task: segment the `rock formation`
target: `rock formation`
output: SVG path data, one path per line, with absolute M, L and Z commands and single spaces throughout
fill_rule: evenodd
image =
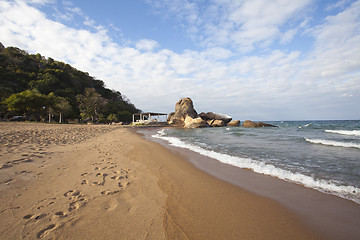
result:
M 184 125 L 185 129 L 186 128 L 213 127 L 221 127 L 226 125 L 231 122 L 232 118 L 225 114 L 209 112 L 206 113 L 202 112 L 199 116 L 194 108 L 192 100 L 189 98 L 183 98 L 178 101 L 175 106 L 175 112 L 169 113 L 167 121 L 170 124 L 179 124 Z M 240 122 L 238 120 L 231 123 L 231 126 L 239 126 Z
M 203 119 L 199 117 L 197 118 L 193 118 L 189 116 L 187 116 L 184 122 L 184 127 L 187 128 L 198 128 L 207 127 L 208 125 Z
M 279 127 L 271 124 L 261 122 L 257 122 L 257 127 Z
M 171 120 L 175 113 L 176 112 L 170 112 L 172 113 L 168 114 L 167 121 L 169 124 Z
M 255 122 L 248 120 L 246 120 L 243 124 L 242 126 L 247 128 L 262 127 L 277 127 L 277 126 L 261 122 Z
M 178 101 L 175 106 L 175 112 L 169 114 L 168 121 L 169 124 L 184 124 L 184 122 L 187 116 L 191 117 L 192 118 L 196 118 L 198 115 L 195 109 L 194 108 L 192 100 L 189 98 L 183 98 Z
M 206 121 L 211 120 L 219 120 L 223 121 L 224 125 L 230 122 L 232 119 L 231 117 L 225 114 L 209 112 L 207 113 L 201 112 L 199 115 L 202 119 Z
M 238 127 L 240 126 L 240 121 L 238 120 L 234 120 L 230 122 L 227 124 L 227 126 Z
M 256 122 L 250 121 L 251 120 L 247 120 L 241 125 L 244 127 L 248 128 L 252 128 L 257 127 L 257 126 Z
M 212 120 L 208 120 L 207 122 L 210 127 L 221 127 L 225 126 L 225 124 L 223 120 L 210 119 Z

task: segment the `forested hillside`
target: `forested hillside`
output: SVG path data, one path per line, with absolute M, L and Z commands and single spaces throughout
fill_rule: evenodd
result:
M 0 119 L 6 119 L 15 115 L 22 115 L 28 119 L 40 121 L 48 121 L 50 117 L 53 121 L 61 119 L 89 119 L 100 122 L 113 121 L 131 121 L 132 113 L 140 112 L 135 106 L 118 91 L 111 90 L 106 88 L 103 81 L 90 76 L 89 74 L 78 70 L 63 62 L 57 61 L 51 58 L 46 58 L 38 54 L 29 54 L 25 51 L 15 47 L 4 47 L 0 42 Z

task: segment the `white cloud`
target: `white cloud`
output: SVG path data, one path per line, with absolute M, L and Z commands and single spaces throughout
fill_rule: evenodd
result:
M 325 23 L 316 27 L 312 33 L 315 38 L 315 51 L 313 52 L 308 64 L 313 66 L 316 65 L 321 77 L 327 78 L 338 78 L 354 74 L 355 72 L 359 72 L 360 66 L 360 6 L 360 1 L 358 1 L 353 3 L 350 7 L 334 16 L 327 17 Z
M 338 8 L 343 9 L 344 9 L 345 6 L 351 2 L 351 0 L 341 0 L 339 1 L 338 1 L 334 3 L 330 3 L 326 8 L 327 11 L 330 11 Z
M 165 18 L 168 18 L 176 16 L 178 21 L 185 24 L 195 24 L 199 19 L 198 5 L 195 3 L 188 0 L 146 0 L 146 2 L 152 6 L 154 11 L 158 13 L 158 14 L 162 14 Z
M 53 3 L 57 0 L 24 0 L 22 1 L 30 4 L 34 4 L 45 5 L 51 3 Z
M 283 44 L 289 43 L 294 37 L 297 33 L 297 29 L 290 29 L 281 36 L 280 43 Z
M 285 34 L 281 31 L 282 26 L 288 21 L 294 21 L 294 24 L 302 24 L 297 22 L 302 18 L 302 12 L 311 2 L 311 0 L 294 1 L 292 0 L 278 0 L 274 1 L 262 0 L 223 1 L 212 0 L 208 3 L 196 5 L 195 2 L 190 3 L 186 0 L 178 0 L 173 4 L 169 4 L 169 0 L 147 0 L 163 16 L 167 12 L 176 16 L 181 19 L 184 27 L 193 38 L 198 40 L 200 44 L 207 46 L 225 46 L 237 49 L 243 52 L 248 52 L 253 50 L 257 47 L 267 47 L 277 39 L 284 43 L 292 39 L 296 33 L 296 30 L 286 30 Z
M 288 21 L 290 21 L 306 7 L 310 2 L 309 0 L 303 1 L 282 0 L 277 1 L 255 0 L 248 0 L 244 1 L 236 1 L 229 4 L 219 5 L 222 7 L 226 7 L 228 14 L 224 14 L 218 25 L 218 29 L 222 27 L 222 25 L 229 26 L 227 35 L 230 35 L 229 44 L 235 44 L 243 51 L 248 51 L 252 50 L 257 46 L 262 46 L 266 47 L 281 35 L 281 27 Z M 209 40 L 211 42 L 215 35 L 215 42 L 216 40 L 216 33 L 210 33 Z M 287 36 L 288 38 L 295 32 L 289 32 Z
M 136 44 L 136 48 L 140 50 L 149 51 L 151 51 L 159 47 L 159 46 L 158 42 L 157 42 L 153 40 L 147 39 L 143 39 L 139 41 Z

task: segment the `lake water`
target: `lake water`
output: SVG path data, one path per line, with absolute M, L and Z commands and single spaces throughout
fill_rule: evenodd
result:
M 268 175 L 326 193 L 348 199 L 360 204 L 360 121 L 283 121 L 281 122 L 267 122 L 280 127 L 276 128 L 252 128 L 234 127 L 187 129 L 168 128 L 159 130 L 153 137 L 167 141 L 171 145 L 187 149 L 236 167 L 248 169 L 257 173 Z

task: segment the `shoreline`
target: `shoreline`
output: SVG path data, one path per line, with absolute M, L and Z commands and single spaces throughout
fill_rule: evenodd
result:
M 218 179 L 198 169 L 184 157 L 156 143 L 149 141 L 134 133 L 138 129 L 113 126 L 89 125 L 56 125 L 25 123 L 0 123 L 1 138 L 0 217 L 0 239 L 150 239 L 322 239 L 324 235 L 303 222 L 302 217 L 273 200 L 258 195 Z
M 341 239 L 345 238 L 354 239 L 360 235 L 360 230 L 357 223 L 360 222 L 360 205 L 350 200 L 329 194 L 294 183 L 285 181 L 274 177 L 256 173 L 246 169 L 242 169 L 237 167 L 222 163 L 215 159 L 210 158 L 190 150 L 172 146 L 164 140 L 151 138 L 151 135 L 155 133 L 153 129 L 149 131 L 142 129 L 138 131 L 143 134 L 145 139 L 158 143 L 169 149 L 176 154 L 184 158 L 197 168 L 216 178 L 224 181 L 242 189 L 258 195 L 275 201 L 301 217 L 302 221 L 318 231 L 328 239 Z
M 149 143 L 146 143 L 154 146 L 150 147 L 158 152 L 165 150 L 166 154 L 170 156 L 174 162 L 170 163 L 167 156 L 166 161 L 161 164 L 163 169 L 175 168 L 168 173 L 163 175 L 166 181 L 160 181 L 159 185 L 169 195 L 166 205 L 166 212 L 171 214 L 171 220 L 176 222 L 176 228 L 180 228 L 182 234 L 174 234 L 168 239 L 281 239 L 323 239 L 323 235 L 319 233 L 314 229 L 303 223 L 299 216 L 290 211 L 280 204 L 275 201 L 250 192 L 215 177 L 197 168 L 183 153 L 183 151 L 175 151 L 153 141 L 149 141 L 142 133 L 150 129 L 141 129 L 140 132 L 136 129 L 131 130 Z M 208 225 L 203 230 L 205 222 Z M 171 179 L 176 183 L 171 183 Z

